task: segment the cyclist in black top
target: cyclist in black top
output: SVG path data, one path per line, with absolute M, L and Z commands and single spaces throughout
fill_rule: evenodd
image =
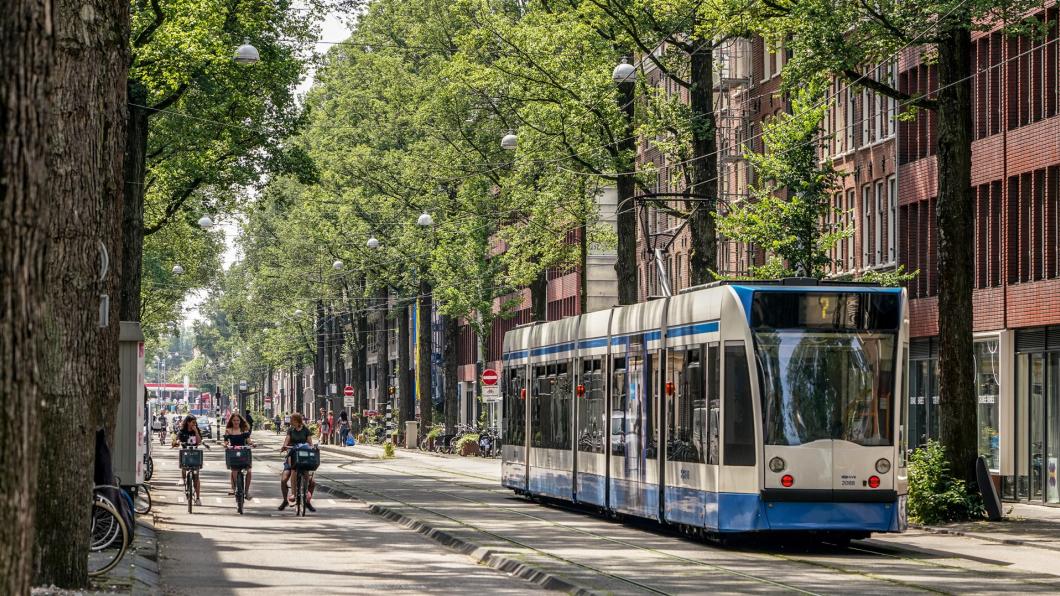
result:
M 303 417 L 298 413 L 293 413 L 291 417 L 291 423 L 280 451 L 286 451 L 291 448 L 296 448 L 303 445 L 312 445 L 312 432 L 304 423 Z M 281 477 L 281 488 L 282 502 L 278 508 L 282 512 L 288 505 L 288 481 L 292 472 L 290 464 L 290 452 L 284 459 L 283 471 Z M 315 482 L 310 475 L 308 493 L 312 493 L 315 487 Z M 308 510 L 316 512 L 308 497 L 305 505 Z
M 233 413 L 228 420 L 224 433 L 224 440 L 227 447 L 241 447 L 254 446 L 254 442 L 250 440 L 250 424 L 238 413 Z M 247 471 L 244 498 L 249 499 L 249 491 L 252 474 L 249 465 Z M 238 470 L 232 469 L 230 474 L 231 482 L 231 488 L 229 495 L 235 495 L 235 481 Z
M 193 415 L 188 415 L 181 424 L 180 428 L 174 437 L 171 448 L 192 446 L 201 445 L 205 446 L 201 432 L 198 427 L 196 419 Z M 201 505 L 200 495 L 201 495 L 199 478 L 196 474 L 195 481 L 195 492 L 196 496 L 195 505 Z M 182 473 L 181 484 L 183 484 L 187 473 L 182 467 Z

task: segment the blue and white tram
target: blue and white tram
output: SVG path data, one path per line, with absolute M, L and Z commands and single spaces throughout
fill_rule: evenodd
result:
M 594 505 L 610 511 L 721 533 L 773 531 L 810 531 L 853 536 L 905 530 L 906 470 L 902 446 L 904 377 L 908 339 L 905 290 L 862 285 L 796 285 L 761 283 L 719 283 L 667 298 L 514 329 L 505 335 L 503 352 L 504 424 L 502 485 L 519 493 Z

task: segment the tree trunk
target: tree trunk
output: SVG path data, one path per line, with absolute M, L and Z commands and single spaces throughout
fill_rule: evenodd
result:
M 112 431 L 117 387 L 117 317 L 111 316 L 107 328 L 100 329 L 100 294 L 111 294 L 117 275 L 109 276 L 100 284 L 100 242 L 118 263 L 121 259 L 122 159 L 125 144 L 128 23 L 129 3 L 117 0 L 59 0 L 57 15 L 57 55 L 55 86 L 52 96 L 59 119 L 51 130 L 48 167 L 56 216 L 49 218 L 51 237 L 47 268 L 52 304 L 46 340 L 57 351 L 62 364 L 53 371 L 44 370 L 46 382 L 38 416 L 40 420 L 69 420 L 69 425 L 44 425 L 38 445 L 40 452 L 36 506 L 35 583 L 69 588 L 86 587 L 95 429 L 102 426 Z
M 303 370 L 302 357 L 295 358 L 294 367 L 292 370 L 292 384 L 294 391 L 294 399 L 295 411 L 301 414 L 305 415 L 304 399 Z
M 318 300 L 316 304 L 315 331 L 316 351 L 314 361 L 313 389 L 314 395 L 314 400 L 310 414 L 315 420 L 319 413 L 318 409 L 323 406 L 326 399 L 326 378 L 325 351 L 327 339 L 325 311 L 323 302 Z
M 971 186 L 971 134 L 972 126 L 971 95 L 970 24 L 956 23 L 939 33 L 944 40 L 938 44 L 938 73 L 939 77 L 937 159 L 938 183 L 936 215 L 938 233 L 939 325 L 939 363 L 940 435 L 952 471 L 957 477 L 966 479 L 972 491 L 976 485 L 974 467 L 977 456 L 977 399 L 973 382 L 974 374 L 972 332 L 973 315 L 972 302 L 973 272 L 972 253 L 967 247 L 974 245 L 974 199 Z
M 141 308 L 142 263 L 143 251 L 144 185 L 146 178 L 146 160 L 149 114 L 147 110 L 133 105 L 128 105 L 128 124 L 126 132 L 126 150 L 124 156 L 124 176 L 122 225 L 123 233 L 123 249 L 120 264 L 122 284 L 119 299 L 119 318 L 125 321 L 141 321 Z M 127 83 L 130 104 L 147 105 L 147 91 L 142 84 L 131 79 Z
M 357 397 L 358 413 L 368 409 L 367 378 L 367 336 L 368 330 L 367 315 L 361 308 L 359 312 L 350 315 L 356 323 L 354 328 L 355 342 L 355 357 L 353 358 L 352 383 Z
M 0 594 L 28 594 L 31 588 L 34 522 L 40 419 L 36 412 L 42 391 L 39 361 L 44 352 L 39 340 L 46 310 L 45 271 L 51 203 L 45 192 L 48 129 L 53 125 L 50 86 L 55 57 L 53 7 L 49 0 L 13 0 L 0 15 L 0 143 L 0 285 L 3 303 L 0 314 L 0 402 L 0 469 L 5 471 L 0 481 Z
M 398 304 L 398 369 L 396 375 L 398 387 L 398 414 L 399 426 L 398 431 L 401 436 L 405 436 L 405 422 L 415 420 L 415 396 L 412 390 L 410 367 L 410 335 L 409 326 L 410 320 L 409 311 L 411 304 Z
M 530 285 L 531 303 L 531 310 L 530 312 L 531 320 L 537 322 L 543 322 L 547 321 L 547 269 L 541 269 L 538 274 Z
M 451 433 L 456 426 L 458 418 L 459 401 L 458 388 L 458 352 L 459 330 L 458 319 L 443 314 L 441 321 L 444 339 L 443 355 L 444 377 L 444 421 L 447 434 Z
M 389 319 L 387 302 L 389 297 L 387 289 L 383 287 L 376 295 L 378 304 L 374 306 L 378 309 L 378 325 L 376 329 L 377 363 L 376 373 L 376 397 L 378 406 L 385 414 L 389 401 L 389 350 L 388 341 L 389 337 L 388 330 Z
M 620 135 L 623 140 L 619 144 L 620 158 L 616 161 L 619 174 L 616 182 L 617 204 L 616 224 L 617 240 L 617 258 L 615 266 L 617 278 L 618 301 L 620 305 L 634 304 L 638 301 L 639 291 L 638 282 L 636 205 L 633 199 L 635 193 L 634 170 L 633 158 L 636 150 L 636 139 L 633 133 L 634 109 L 634 83 L 620 84 L 620 96 L 625 116 L 625 121 Z
M 686 208 L 693 211 L 689 223 L 691 250 L 689 260 L 691 286 L 712 282 L 717 266 L 716 212 L 718 195 L 716 122 L 713 105 L 713 51 L 703 39 L 690 40 L 696 47 L 708 46 L 691 53 L 691 85 L 689 91 L 692 120 L 692 188 L 688 189 L 693 197 L 707 197 L 707 201 L 690 202 Z
M 423 278 L 420 283 L 420 292 L 417 322 L 417 343 L 418 349 L 417 378 L 417 391 L 419 399 L 420 422 L 419 429 L 419 438 L 424 437 L 433 423 L 432 349 L 432 315 L 433 305 L 431 293 L 432 289 L 430 283 Z

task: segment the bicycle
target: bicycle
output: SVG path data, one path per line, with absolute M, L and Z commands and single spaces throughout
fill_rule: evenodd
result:
M 153 457 L 145 453 L 144 460 L 144 481 L 149 482 L 153 476 Z
M 128 549 L 130 542 L 130 535 L 128 527 L 114 502 L 103 493 L 103 489 L 114 489 L 109 486 L 96 486 L 93 490 L 94 494 L 90 524 L 90 539 L 88 559 L 88 575 L 93 576 L 101 575 L 113 569 L 121 560 Z
M 314 471 L 319 467 L 319 449 L 315 447 L 298 447 L 291 449 L 289 456 L 291 460 L 291 467 L 295 474 L 294 492 L 296 504 L 295 515 L 305 517 L 307 510 L 306 505 L 308 501 L 308 488 Z
M 193 512 L 193 501 L 195 497 L 200 496 L 195 493 L 195 488 L 203 462 L 203 451 L 194 445 L 182 445 L 179 454 L 179 458 L 181 470 L 185 472 L 184 477 L 185 498 L 187 502 L 187 508 L 189 514 Z M 209 445 L 202 445 L 209 450 Z
M 242 515 L 244 511 L 244 506 L 246 491 L 247 473 L 250 467 L 252 459 L 251 446 L 239 446 L 237 447 L 228 447 L 225 452 L 226 462 L 226 467 L 237 471 L 234 490 L 237 509 L 238 513 Z

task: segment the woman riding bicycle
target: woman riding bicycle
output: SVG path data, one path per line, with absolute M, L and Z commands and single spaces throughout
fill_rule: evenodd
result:
M 291 423 L 280 451 L 285 451 L 303 446 L 312 446 L 312 432 L 304 423 L 303 417 L 298 413 L 293 413 L 291 417 Z M 284 460 L 283 469 L 281 476 L 281 488 L 282 502 L 278 509 L 282 511 L 288 506 L 288 481 L 292 473 L 290 462 L 290 452 Z M 315 482 L 310 475 L 307 493 L 311 494 L 315 486 Z M 316 511 L 307 498 L 305 506 L 309 511 Z
M 188 415 L 181 424 L 180 428 L 174 437 L 171 448 L 180 447 L 203 445 L 203 438 L 197 424 L 196 418 L 192 415 Z M 195 477 L 195 505 L 201 505 L 201 498 L 200 481 L 197 474 Z M 181 484 L 183 484 L 187 474 L 186 470 L 182 468 L 182 475 Z
M 224 441 L 227 447 L 241 447 L 254 446 L 254 444 L 250 439 L 251 432 L 249 423 L 238 413 L 233 413 L 229 419 L 225 428 L 224 437 Z M 249 490 L 252 476 L 250 466 L 246 467 L 246 484 L 244 490 L 244 498 L 249 500 Z M 228 494 L 235 495 L 235 486 L 236 476 L 239 471 L 233 468 L 230 473 L 231 485 L 231 489 Z

